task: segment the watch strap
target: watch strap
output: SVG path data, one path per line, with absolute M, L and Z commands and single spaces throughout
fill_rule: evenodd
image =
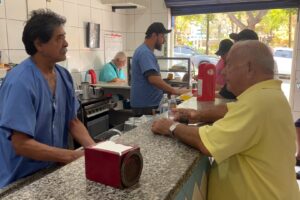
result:
M 174 134 L 176 127 L 181 123 L 177 122 L 174 122 L 170 127 L 169 129 L 171 133 L 172 136 L 175 137 L 175 132 Z

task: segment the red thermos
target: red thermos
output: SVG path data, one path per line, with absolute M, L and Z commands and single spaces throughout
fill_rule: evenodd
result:
M 96 84 L 97 82 L 97 77 L 95 71 L 92 69 L 91 68 L 88 72 L 91 76 L 91 84 Z
M 215 86 L 216 74 L 216 70 L 215 65 L 208 63 L 203 63 L 199 65 L 198 72 L 198 87 L 197 100 L 200 101 L 214 101 L 215 97 Z

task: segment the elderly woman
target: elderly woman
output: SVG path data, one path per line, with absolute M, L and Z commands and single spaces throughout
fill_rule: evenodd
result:
M 125 82 L 125 77 L 124 72 L 122 68 L 125 66 L 126 66 L 127 60 L 126 54 L 123 52 L 118 52 L 112 61 L 104 65 L 101 71 L 100 72 L 99 80 L 105 82 Z

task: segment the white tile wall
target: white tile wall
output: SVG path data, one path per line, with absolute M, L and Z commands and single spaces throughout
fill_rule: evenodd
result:
M 23 30 L 24 26 L 24 22 L 22 21 L 11 20 L 7 20 L 7 25 L 8 43 L 8 48 L 11 49 L 15 50 L 18 49 L 25 49 L 22 40 L 22 31 L 19 30 Z M 12 55 L 11 53 L 10 55 Z
M 100 50 L 103 51 L 104 51 L 104 37 L 105 31 L 103 31 L 103 28 L 100 32 Z M 101 30 L 101 26 L 100 24 L 100 28 Z
M 135 44 L 134 49 L 135 49 L 143 43 L 145 38 L 145 33 L 135 33 Z
M 103 24 L 101 29 L 107 31 L 111 31 L 112 29 L 112 25 L 113 21 L 112 16 L 112 12 L 111 12 L 104 10 L 103 13 L 103 18 L 102 23 L 103 21 L 102 25 Z
M 33 10 L 35 10 L 41 8 L 46 8 L 46 1 L 44 0 L 27 0 L 28 8 L 28 13 L 29 13 Z
M 118 32 L 125 32 L 126 30 L 126 18 L 124 17 L 125 16 L 117 13 L 112 13 L 112 19 L 113 21 L 112 26 L 112 30 Z
M 66 39 L 69 45 L 68 48 L 70 50 L 79 50 L 80 46 L 79 45 L 79 33 L 78 28 L 74 27 L 65 27 L 66 37 Z
M 83 5 L 89 6 L 90 8 L 91 4 L 91 0 L 80 0 L 76 3 Z
M 52 0 L 49 2 L 47 2 L 47 8 L 48 8 L 60 15 L 64 16 L 63 7 L 63 1 L 61 0 Z
M 134 27 L 135 23 L 135 16 L 133 15 L 126 15 L 126 31 L 129 32 L 133 33 L 135 29 Z
M 66 68 L 70 71 L 75 70 L 73 69 L 78 69 L 76 70 L 81 71 L 81 67 L 79 55 L 79 50 L 68 50 L 67 55 L 67 63 Z
M 123 34 L 123 50 L 131 57 L 137 46 L 143 43 L 146 30 L 152 21 L 161 21 L 167 24 L 167 15 L 163 0 L 147 0 L 147 9 L 140 9 L 118 10 L 113 14 L 110 5 L 103 5 L 100 0 L 53 0 L 49 1 L 43 0 L 6 0 L 0 7 L 0 49 L 2 52 L 2 61 L 9 62 L 13 62 L 17 63 L 29 56 L 26 53 L 21 39 L 24 23 L 27 19 L 27 11 L 39 8 L 48 8 L 61 15 L 66 17 L 67 21 L 65 28 L 66 34 L 66 38 L 69 44 L 67 56 L 67 61 L 59 63 L 71 71 L 77 71 L 83 74 L 87 70 L 92 67 L 96 69 L 100 69 L 104 63 L 104 34 L 108 32 L 115 32 Z M 88 21 L 100 24 L 100 48 L 94 49 L 85 48 L 85 33 L 84 24 Z
M 163 23 L 166 28 L 168 28 L 168 16 L 165 14 L 154 14 L 156 15 L 151 15 L 151 23 L 154 22 L 159 22 Z
M 64 15 L 67 19 L 67 21 L 66 25 L 69 26 L 73 26 L 78 27 L 78 20 L 79 22 L 78 17 L 79 19 L 78 15 L 79 11 L 78 13 L 78 5 L 73 3 L 65 2 L 64 3 Z
M 76 1 L 78 0 L 65 0 L 64 1 L 73 3 L 77 4 L 78 1 L 80 1 L 80 0 Z
M 167 11 L 167 9 L 165 5 L 164 1 L 158 0 L 151 0 L 151 13 L 166 13 Z
M 0 18 L 5 18 L 6 14 L 5 9 L 5 1 L 3 1 L 1 5 L 0 3 Z
M 101 1 L 97 0 L 91 0 L 91 7 L 96 8 L 103 8 L 103 3 L 102 5 Z
M 90 22 L 91 20 L 91 11 L 90 7 L 78 5 L 78 10 L 80 10 L 79 15 L 78 13 L 79 17 L 79 27 L 84 27 L 84 22 Z
M 3 63 L 10 63 L 11 61 L 10 62 L 9 51 L 7 50 L 1 50 L 1 60 L 0 61 Z
M 23 50 L 9 50 L 10 60 L 10 62 L 15 63 L 19 63 L 23 61 L 25 59 L 29 57 L 27 53 Z
M 0 33 L 0 49 L 8 49 L 7 38 L 6 20 L 4 19 L 0 19 L 0 28 L 1 26 Z
M 135 42 L 135 34 L 133 33 L 127 33 L 126 36 L 126 43 L 127 51 L 133 51 L 135 48 L 136 47 Z
M 134 9 L 134 13 L 137 14 L 144 14 L 145 13 L 150 14 L 151 12 L 151 0 L 147 0 L 145 5 L 147 6 L 144 8 L 140 8 Z
M 124 49 L 123 50 L 125 53 L 126 49 L 127 37 L 127 33 L 122 33 L 123 43 L 122 44 Z
M 81 50 L 85 50 L 89 48 L 86 47 L 86 33 L 85 28 L 82 28 L 77 30 L 79 33 L 79 47 Z M 86 27 L 86 24 L 85 25 Z
M 27 7 L 26 0 L 7 0 L 9 1 L 5 1 L 6 11 L 6 16 L 8 19 L 25 20 L 27 19 Z
M 96 66 L 95 65 L 94 61 L 99 60 L 97 61 L 101 60 L 98 58 L 100 58 L 97 52 L 98 51 L 80 51 L 80 57 L 81 67 L 82 65 L 81 69 L 82 69 L 81 71 L 85 70 L 92 69 Z
M 102 20 L 103 16 L 101 15 L 103 15 L 103 11 L 99 9 L 93 8 L 91 10 L 91 20 L 92 22 L 100 24 L 100 26 L 101 26 L 103 25 Z M 103 27 L 99 27 L 101 28 Z
M 143 13 L 145 14 L 141 14 L 135 15 L 135 22 L 134 29 L 135 27 L 134 31 L 136 32 L 140 32 L 145 33 L 147 29 L 151 22 L 151 18 L 149 13 Z

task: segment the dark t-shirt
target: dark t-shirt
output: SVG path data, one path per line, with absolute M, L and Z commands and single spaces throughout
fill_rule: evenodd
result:
M 226 83 L 221 89 L 219 92 L 219 96 L 220 94 L 223 98 L 230 99 L 236 99 L 236 96 L 234 94 L 227 90 L 227 88 Z

